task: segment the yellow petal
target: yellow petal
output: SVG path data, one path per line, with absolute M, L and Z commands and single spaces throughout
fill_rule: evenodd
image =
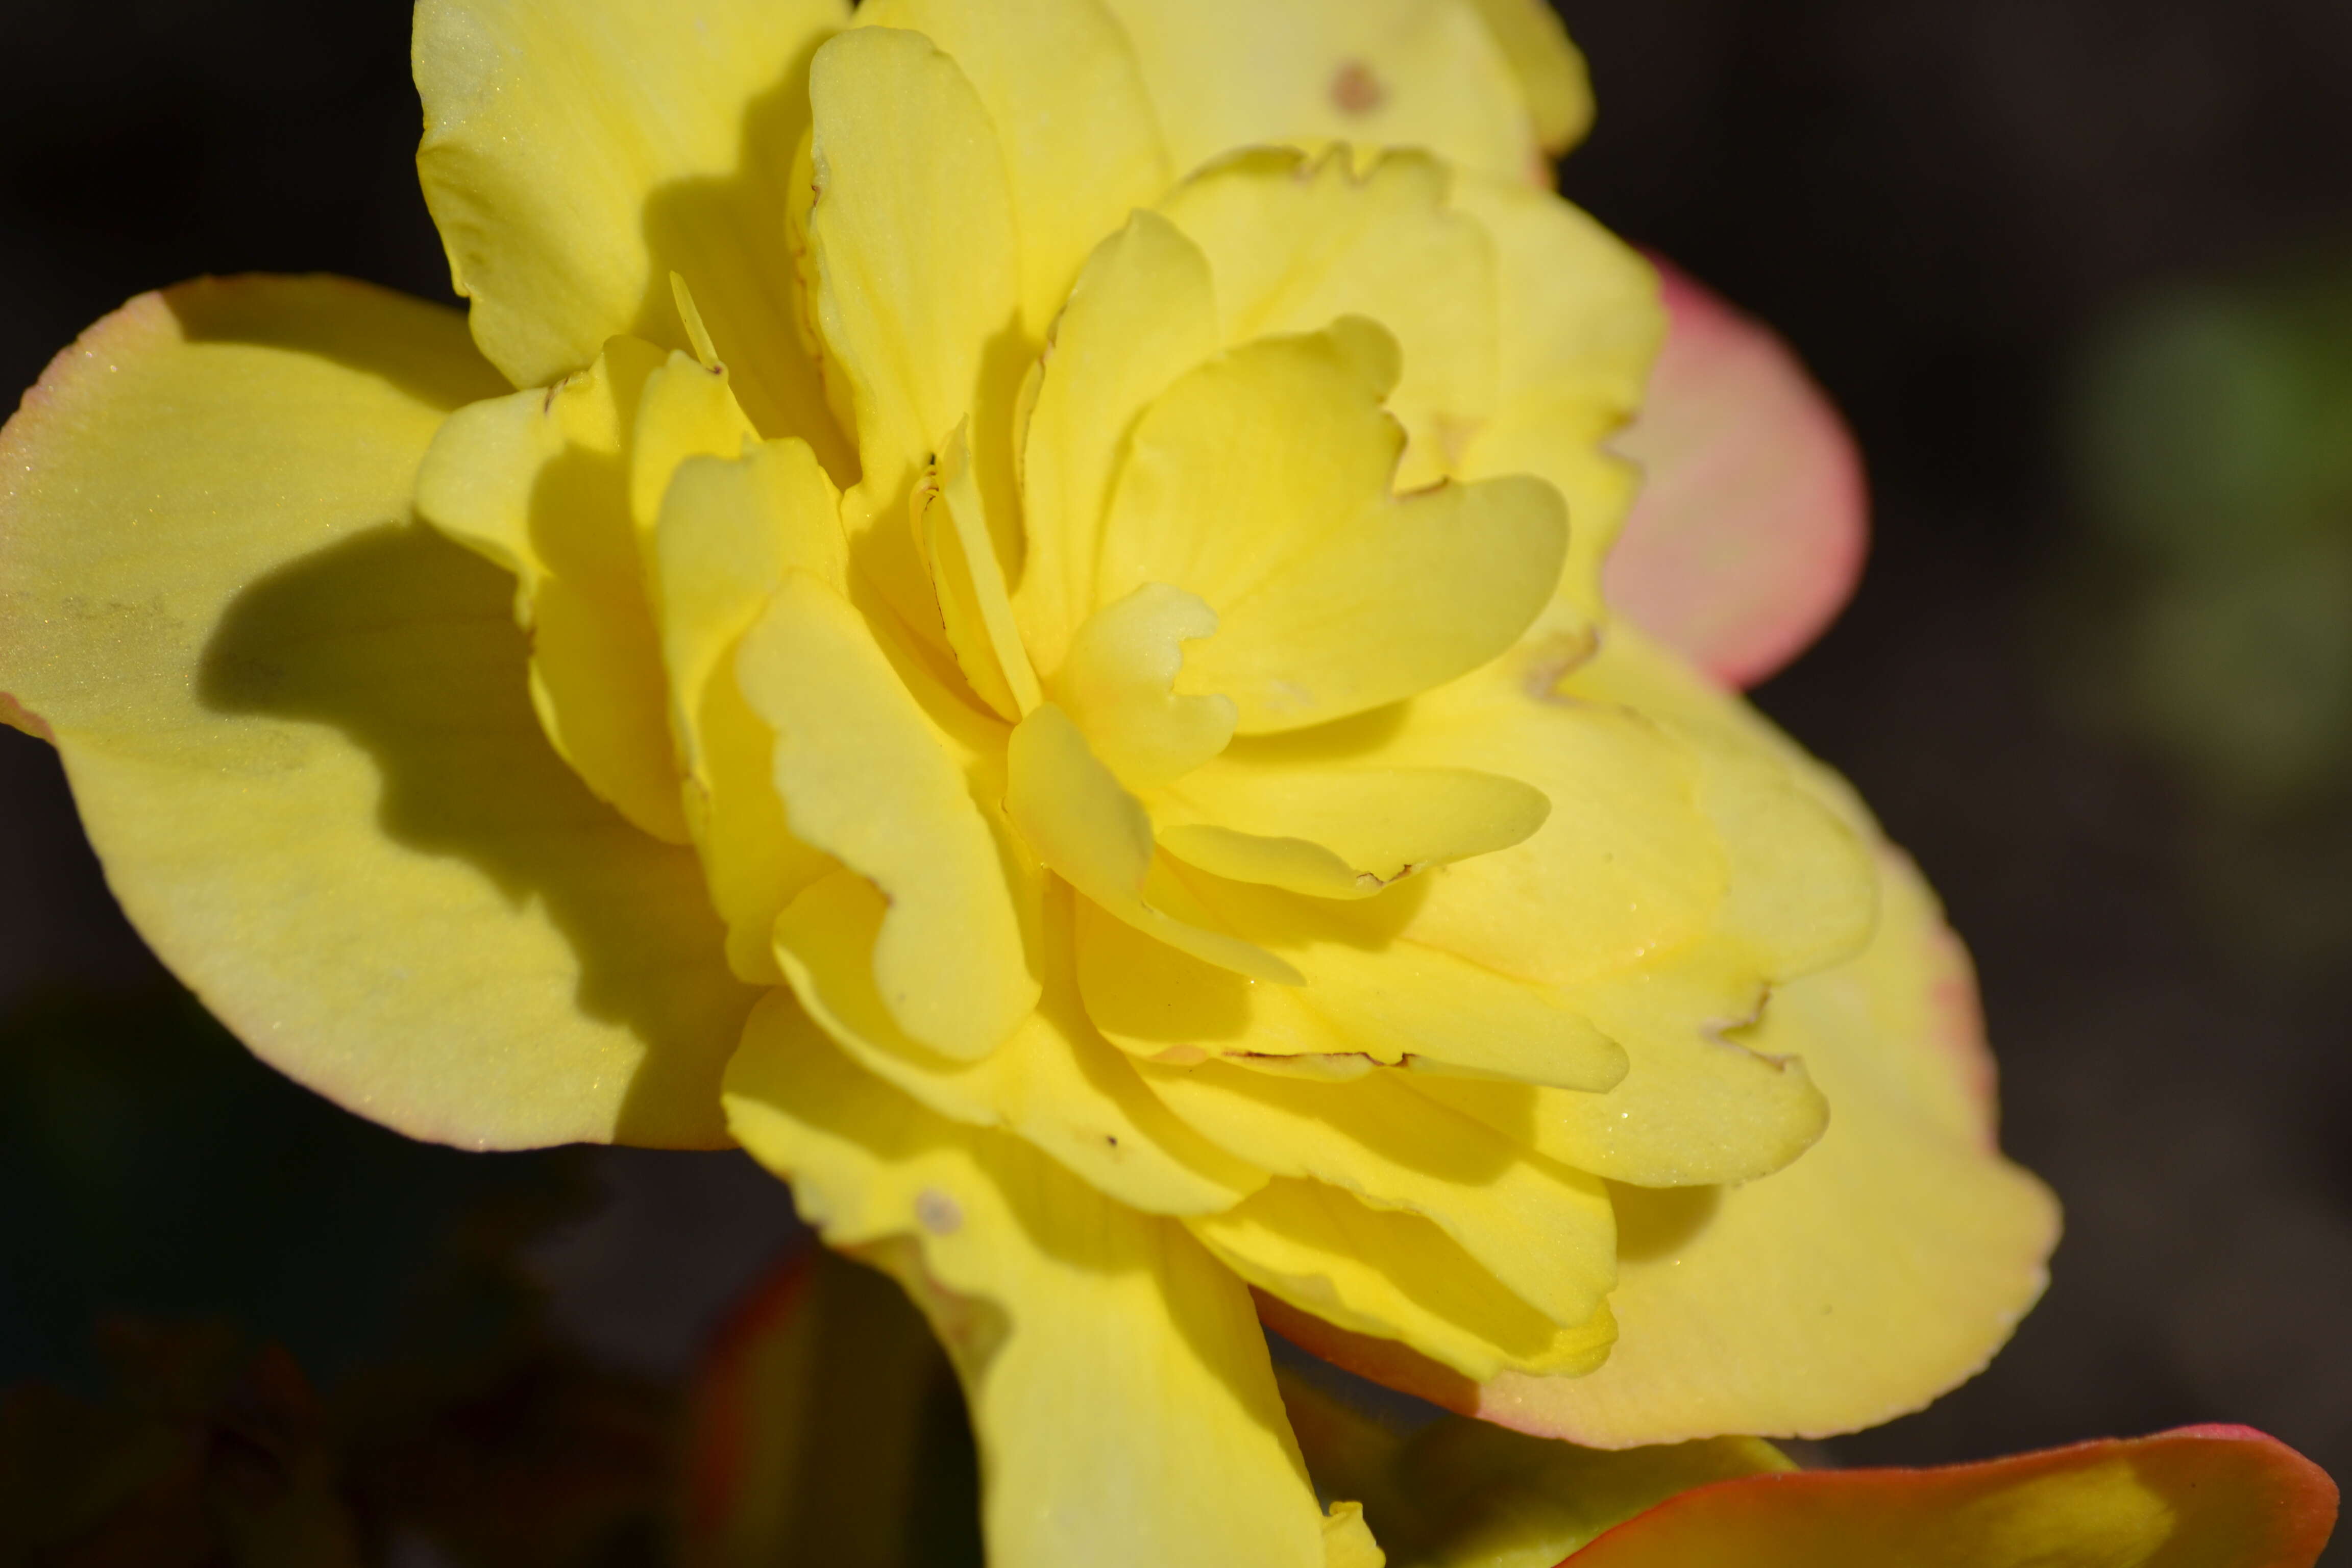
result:
M 1373 1208 L 1427 1218 L 1519 1299 L 1563 1328 L 1586 1323 L 1600 1310 L 1614 1280 L 1615 1232 L 1609 1199 L 1599 1180 L 1554 1163 L 1469 1119 L 1448 1113 L 1416 1093 L 1403 1074 L 1381 1070 L 1346 1083 L 1313 1082 L 1206 1061 L 1186 1068 L 1144 1064 L 1144 1080 L 1177 1114 L 1228 1152 L 1281 1177 L 1310 1179 L 1351 1194 Z
M 1206 259 L 1166 218 L 1139 210 L 1090 256 L 1056 323 L 1021 437 L 1028 552 L 1014 601 L 1025 640 L 1044 672 L 1057 672 L 1070 639 L 1097 606 L 1095 585 L 1102 529 L 1126 440 L 1137 416 L 1177 378 L 1210 358 L 1221 345 L 1216 301 Z
M 1463 767 L 1517 780 L 1544 795 L 1551 806 L 1539 830 L 1515 847 L 1454 864 L 1408 884 L 1414 895 L 1409 934 L 1500 970 L 1549 984 L 1567 984 L 1620 971 L 1704 935 L 1727 886 L 1727 857 L 1701 806 L 1702 760 L 1687 745 L 1635 710 L 1613 704 L 1547 700 L 1529 654 L 1516 654 L 1389 712 L 1293 736 L 1251 738 L 1228 754 L 1257 767 Z
M 1348 5 L 1269 5 L 1259 0 L 1109 0 L 1110 9 L 1127 27 L 1178 168 L 1190 169 L 1231 148 L 1267 142 L 1320 143 L 1332 141 L 1426 147 L 1451 162 L 1505 178 L 1542 180 L 1546 174 L 1534 124 L 1503 48 L 1471 0 L 1353 0 Z
M 1502 1384 L 1486 1393 L 1483 1411 L 1607 1447 L 1673 1440 L 1713 1430 L 1814 1436 L 1873 1425 L 1915 1409 L 1981 1368 L 2041 1292 L 2058 1221 L 2055 1205 L 2038 1181 L 2000 1158 L 1986 1125 L 1961 1136 L 1913 1098 L 1906 1069 L 1921 1055 L 1961 1064 L 1935 1001 L 1967 986 L 1933 901 L 1906 862 L 1890 858 L 1883 929 L 1864 958 L 1782 988 L 1746 1042 L 1760 1052 L 1801 1054 L 1834 1108 L 1828 1131 L 1806 1156 L 1765 1182 L 1668 1196 L 1621 1193 L 1623 1276 L 1615 1301 L 1624 1331 L 1616 1359 L 1593 1379 L 1578 1384 Z
M 1107 604 L 1150 582 L 1193 593 L 1220 616 L 1220 631 L 1187 652 L 1182 688 L 1232 697 L 1244 734 L 1315 725 L 1412 695 L 1496 657 L 1549 600 L 1568 531 L 1558 497 L 1538 480 L 1506 479 L 1400 498 L 1389 493 L 1399 447 L 1397 428 L 1378 405 L 1395 367 L 1395 345 L 1375 324 L 1348 317 L 1325 332 L 1251 342 L 1180 379 L 1140 419 L 1110 513 L 1096 598 Z
M 675 352 L 646 382 L 636 407 L 628 452 L 630 514 L 647 568 L 658 567 L 654 537 L 667 489 L 679 464 L 694 457 L 736 458 L 757 440 L 757 433 L 734 398 L 725 367 L 707 368 L 683 352 Z M 652 596 L 658 602 L 658 584 L 655 584 Z
M 861 1250 L 898 1276 L 940 1332 L 965 1384 L 985 1479 L 984 1526 L 990 1561 L 1032 1568 L 1093 1568 L 1124 1562 L 1181 1568 L 1318 1568 L 1323 1562 L 1321 1514 L 1288 1435 L 1247 1293 L 1173 1222 L 1119 1206 L 1013 1137 L 948 1122 L 857 1068 L 805 1023 L 751 1043 L 730 1068 L 728 1107 L 736 1133 L 764 1163 L 793 1181 L 797 1204 L 832 1246 Z
M 815 201 L 807 222 L 816 321 L 829 363 L 839 369 L 855 417 L 863 477 L 845 507 L 856 561 L 912 627 L 937 626 L 938 610 L 917 552 L 910 509 L 916 481 L 967 417 L 972 450 L 982 466 L 976 476 L 992 530 L 1010 531 L 1018 519 L 1010 470 L 1012 414 L 1026 354 L 1020 346 L 1017 249 L 1004 163 L 986 110 L 958 66 L 919 35 L 892 28 L 862 28 L 833 39 L 819 49 L 809 80 L 815 121 L 811 156 Z M 1007 558 L 1017 541 L 998 535 Z
M 773 779 L 773 733 L 745 700 L 733 662 L 736 649 L 789 571 L 803 571 L 838 593 L 846 591 L 845 542 L 840 529 L 837 492 L 805 443 L 788 438 L 752 448 L 739 458 L 696 458 L 680 465 L 662 504 L 656 540 L 662 644 L 682 763 L 687 772 L 687 814 L 718 910 L 728 924 L 729 963 L 744 979 L 781 984 L 771 942 L 775 917 L 798 891 L 832 863 L 793 836 Z
M 1547 191 L 1465 177 L 1453 187 L 1453 205 L 1477 220 L 1491 237 L 1497 264 L 1500 351 L 1494 405 L 1460 450 L 1458 472 L 1469 479 L 1514 473 L 1534 474 L 1552 484 L 1566 500 L 1574 525 L 1561 585 L 1570 602 L 1590 616 L 1601 613 L 1600 568 L 1631 507 L 1639 477 L 1631 466 L 1605 450 L 1602 443 L 1637 411 L 1666 327 L 1655 271 L 1636 252 L 1579 210 Z
M 1014 731 L 1010 743 L 1005 805 L 1013 823 L 1037 858 L 1103 910 L 1153 939 L 1219 967 L 1279 984 L 1297 984 L 1297 971 L 1265 951 L 1219 931 L 1177 920 L 1147 901 L 1144 886 L 1154 855 L 1150 822 L 1142 808 L 1089 749 L 1084 736 L 1059 708 L 1047 703 L 1028 715 Z
M 1196 596 L 1161 584 L 1148 584 L 1093 614 L 1079 629 L 1054 684 L 1055 698 L 1087 736 L 1092 748 L 1125 786 L 1139 788 L 1187 774 L 1224 749 L 1233 738 L 1238 714 L 1233 700 L 1217 694 L 1181 696 L 1172 689 L 1182 668 L 1185 647 L 1216 633 L 1218 617 Z
M 1014 722 L 1043 700 L 1038 681 L 1015 625 L 1010 596 L 992 541 L 972 468 L 965 426 L 960 424 L 934 461 L 927 465 L 914 500 L 918 531 L 948 643 L 971 689 L 1009 722 Z
M 1614 1187 L 1620 1228 L 1619 1343 L 1606 1367 L 1576 1381 L 1504 1376 L 1475 1393 L 1390 1363 L 1377 1374 L 1507 1426 L 1608 1448 L 1674 1441 L 1713 1431 L 1820 1437 L 1876 1424 L 1917 1408 L 1981 1368 L 2041 1292 L 2057 1227 L 2056 1205 L 2041 1184 L 1998 1155 L 1990 1124 L 1965 960 L 1907 862 L 1889 853 L 1882 926 L 1864 956 L 1782 988 L 1744 1042 L 1759 1051 L 1801 1054 L 1835 1110 L 1821 1142 L 1784 1171 L 1743 1185 L 1660 1193 Z M 1956 1125 L 1957 1089 L 1972 1089 L 1970 1126 Z M 1348 1346 L 1312 1347 L 1348 1362 Z
M 719 966 L 719 934 L 689 855 L 647 839 L 592 797 L 549 748 L 529 708 L 510 580 L 410 521 L 410 481 L 435 430 L 451 408 L 498 391 L 453 313 L 333 279 L 242 279 L 142 297 L 63 355 L 1 438 L 0 568 L 20 600 L 0 624 L 0 681 L 54 731 L 89 832 L 126 911 L 164 960 L 267 1061 L 354 1110 L 415 1135 L 476 1146 L 522 1146 L 586 1139 L 698 1145 L 723 1142 L 715 1083 L 752 996 Z
M 872 977 L 892 1018 L 911 1038 L 951 1058 L 975 1059 L 998 1046 L 1037 1000 L 1001 842 L 975 800 L 949 739 L 924 710 L 849 603 L 805 573 L 789 573 L 740 647 L 736 670 L 747 700 L 775 731 L 774 778 L 796 837 L 844 863 L 879 889 L 891 905 L 871 950 Z
M 1330 1507 L 1324 1521 L 1324 1568 L 1385 1568 L 1386 1558 L 1365 1522 L 1360 1506 L 1353 1502 L 1334 1502 Z
M 1333 734 L 1252 742 L 1250 753 L 1412 765 L 1467 765 L 1524 780 L 1553 803 L 1543 829 L 1516 847 L 1458 862 L 1407 885 L 1414 897 L 1396 934 L 1559 989 L 1558 1001 L 1622 1044 L 1633 1062 L 1624 1081 L 1599 1099 L 1472 1083 L 1433 1085 L 1430 1091 L 1582 1170 L 1654 1186 L 1750 1179 L 1788 1163 L 1817 1136 L 1827 1110 L 1802 1067 L 1726 1045 L 1723 1033 L 1750 1022 L 1769 987 L 1836 958 L 1869 930 L 1874 884 L 1853 831 L 1816 800 L 1787 746 L 1708 715 L 1734 700 L 1677 696 L 1646 674 L 1638 639 L 1613 628 L 1600 655 L 1569 678 L 1567 700 L 1550 698 L 1557 666 L 1536 646 L 1415 701 L 1387 725 L 1333 726 Z M 1228 917 L 1235 933 L 1283 952 L 1279 938 Z
M 1586 1323 L 1563 1329 L 1502 1285 L 1436 1225 L 1416 1214 L 1370 1207 L 1351 1194 L 1319 1183 L 1279 1177 L 1228 1212 L 1183 1221 L 1221 1261 L 1255 1287 L 1325 1321 L 1405 1343 L 1470 1379 L 1491 1377 L 1503 1366 L 1544 1367 L 1570 1376 L 1596 1365 L 1607 1353 L 1614 1331 L 1605 1305 Z
M 1562 1005 L 1549 988 L 1506 976 L 1436 949 L 1394 938 L 1394 921 L 1412 899 L 1410 888 L 1370 903 L 1340 905 L 1165 870 L 1153 879 L 1153 892 L 1177 917 L 1269 941 L 1307 977 L 1303 987 L 1273 989 L 1196 961 L 1109 920 L 1080 916 L 1078 973 L 1090 1016 L 1108 1038 L 1140 1056 L 1202 1052 L 1259 1067 L 1350 1077 L 1375 1066 L 1404 1066 L 1428 1073 L 1477 1075 L 1536 1083 L 1605 1091 L 1627 1076 L 1627 1054 L 1581 1014 Z M 1504 1099 L 1517 1114 L 1488 1117 L 1507 1136 L 1528 1136 L 1526 1094 Z
M 1329 1374 L 1311 1365 L 1277 1368 L 1277 1381 L 1310 1470 L 1322 1492 L 1361 1499 L 1365 1517 L 1399 1561 L 1437 1568 L 1550 1568 L 1613 1526 L 1692 1488 L 1748 1476 L 1788 1473 L 1795 1467 L 1769 1444 L 1738 1436 L 1613 1454 L 1533 1437 L 1484 1422 L 1451 1416 L 1403 1430 L 1320 1385 Z M 1714 1561 L 1702 1555 L 1682 1559 L 1687 1568 Z
M 1556 157 L 1581 140 L 1592 122 L 1593 104 L 1587 68 L 1582 56 L 1570 40 L 1558 13 L 1543 0 L 1472 0 L 1517 79 L 1543 149 Z
M 1497 331 L 1517 323 L 1498 316 L 1496 247 L 1476 221 L 1447 209 L 1448 170 L 1418 153 L 1388 153 L 1359 175 L 1343 151 L 1313 161 L 1294 150 L 1257 149 L 1218 163 L 1171 194 L 1161 209 L 1210 260 L 1226 343 L 1319 330 L 1339 317 L 1356 314 L 1377 321 L 1397 338 L 1402 372 L 1387 403 L 1410 437 L 1396 488 L 1418 489 L 1454 472 L 1461 447 L 1492 410 L 1497 395 Z
M 686 842 L 658 639 L 647 599 L 640 540 L 630 512 L 629 451 L 647 388 L 664 377 L 662 351 L 637 339 L 615 339 L 588 370 L 546 391 L 523 392 L 459 409 L 436 434 L 416 477 L 416 509 L 435 527 L 519 574 L 516 616 L 531 637 L 530 689 L 550 740 L 589 785 L 640 827 L 672 842 Z
M 858 25 L 907 29 L 926 35 L 960 67 L 988 111 L 1003 150 L 1018 233 L 1023 324 L 1030 339 L 1040 341 L 1096 243 L 1163 193 L 1173 174 L 1127 37 L 1098 0 L 871 0 L 858 11 Z
M 1177 1119 L 1149 1091 L 1125 1057 L 1103 1041 L 1087 1022 L 1066 972 L 1070 911 L 1066 886 L 1047 890 L 1041 948 L 1051 965 L 1041 1003 L 988 1058 L 972 1063 L 950 1060 L 908 1039 L 882 1004 L 867 961 L 887 910 L 879 893 L 855 874 L 838 870 L 801 893 L 777 924 L 776 945 L 795 990 L 812 1016 L 856 1062 L 940 1115 L 977 1127 L 1002 1127 L 1023 1137 L 1115 1200 L 1152 1213 L 1214 1213 L 1263 1184 L 1265 1175 L 1220 1149 Z M 789 1026 L 773 1016 L 761 1015 L 751 1031 Z
M 807 121 L 806 71 L 811 50 L 848 19 L 842 0 L 713 0 L 690 14 L 620 0 L 424 0 L 415 12 L 413 63 L 426 121 L 418 170 L 459 291 L 473 299 L 473 331 L 485 354 L 518 386 L 545 385 L 590 364 L 610 337 L 629 332 L 679 350 L 689 346 L 671 291 L 672 270 L 686 278 L 751 418 L 767 433 L 808 438 L 836 474 L 845 471 L 849 453 L 829 416 L 813 361 L 800 347 L 784 214 L 791 157 Z
M 1438 1079 L 1422 1086 L 1428 1096 L 1527 1142 L 1549 1156 L 1610 1179 L 1661 1187 L 1749 1181 L 1780 1170 L 1813 1146 L 1833 1112 L 1801 1057 L 1790 1059 L 1753 1047 L 1742 1030 L 1766 1004 L 1766 988 L 1745 956 L 1706 943 L 1691 953 L 1559 992 L 1556 1001 L 1622 1047 L 1629 1065 L 1622 1079 L 1602 1095 L 1554 1087 Z
M 1160 844 L 1168 852 L 1215 875 L 1327 898 L 1366 898 L 1422 869 L 1509 847 L 1538 831 L 1549 808 L 1541 792 L 1510 778 L 1463 769 L 1353 769 L 1252 765 L 1245 761 L 1219 759 L 1188 774 L 1154 798 Z

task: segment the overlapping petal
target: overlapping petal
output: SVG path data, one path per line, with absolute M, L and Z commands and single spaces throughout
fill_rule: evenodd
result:
M 1285 1328 L 1387 1380 L 1501 1423 L 1604 1448 L 1674 1441 L 1727 1430 L 1815 1436 L 1870 1425 L 1916 1407 L 1979 1369 L 2041 1291 L 2057 1215 L 2047 1191 L 1996 1154 L 1966 961 L 1906 861 L 1883 855 L 1884 915 L 1863 957 L 1785 985 L 1740 1042 L 1761 1057 L 1798 1051 L 1835 1110 L 1817 1144 L 1769 1181 L 1654 1192 L 1612 1187 L 1620 1226 L 1619 1343 L 1605 1366 L 1576 1381 L 1504 1376 L 1475 1391 L 1370 1345 L 1319 1342 L 1311 1324 Z
M 814 49 L 849 19 L 844 0 L 726 0 L 698 6 L 690 20 L 664 6 L 561 0 L 423 0 L 415 14 L 413 60 L 426 121 L 418 170 L 459 291 L 473 299 L 473 332 L 484 353 L 518 387 L 543 386 L 590 365 L 612 336 L 631 333 L 678 350 L 690 345 L 672 307 L 672 272 L 685 276 L 751 415 L 764 434 L 809 439 L 836 476 L 846 472 L 851 452 L 831 423 L 814 361 L 802 344 L 786 219 L 792 159 L 808 116 L 807 68 Z
M 1323 1517 L 1291 1441 L 1246 1290 L 1176 1223 L 1121 1205 L 1014 1139 L 948 1122 L 854 1067 L 810 1026 L 787 1015 L 753 1035 L 730 1071 L 728 1100 L 733 1127 L 755 1155 L 793 1181 L 799 1205 L 830 1244 L 860 1251 L 893 1272 L 930 1318 L 963 1377 L 988 1482 L 985 1531 L 992 1562 L 1086 1568 L 1109 1562 L 1322 1568 Z
M 10 689 L 58 743 L 83 820 L 129 915 L 165 961 L 263 1058 L 341 1103 L 412 1134 L 473 1146 L 525 1146 L 587 1138 L 701 1146 L 722 1142 L 715 1084 L 751 998 L 719 962 L 719 934 L 691 856 L 644 836 L 592 796 L 549 747 L 530 710 L 511 582 L 413 521 L 410 479 L 449 410 L 500 390 L 454 314 L 341 280 L 254 279 L 200 284 L 136 300 L 63 354 L 6 431 L 0 545 L 9 598 L 0 645 Z

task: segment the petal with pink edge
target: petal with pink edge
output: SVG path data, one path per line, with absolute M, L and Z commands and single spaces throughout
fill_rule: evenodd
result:
M 1659 261 L 1670 328 L 1640 416 L 1615 440 L 1616 448 L 1646 470 L 1642 494 L 1604 567 L 1603 591 L 1613 608 L 1719 679 L 1740 687 L 1754 685 L 1786 665 L 1824 631 L 1856 587 L 1867 543 L 1868 500 L 1860 456 L 1842 418 L 1784 342 L 1701 285 Z
M 1566 1561 L 1566 1568 L 1879 1568 L 1898 1563 L 1907 1568 L 2311 1568 L 2331 1532 L 2337 1510 L 2337 1489 L 2317 1467 L 2278 1441 L 2242 1426 L 2208 1426 L 1948 1468 L 1763 1474 L 1694 1488 L 1610 1531 Z

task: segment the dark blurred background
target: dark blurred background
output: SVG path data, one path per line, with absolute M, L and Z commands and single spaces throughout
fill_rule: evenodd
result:
M 2352 8 L 2339 0 L 1559 0 L 1593 67 L 1601 118 L 1563 174 L 1569 195 L 1780 328 L 1853 420 L 1874 473 L 1876 542 L 1858 601 L 1823 641 L 1757 700 L 1854 782 L 1934 879 L 1977 954 L 2003 1071 L 2008 1147 L 2058 1188 L 2070 1215 L 2050 1295 L 1990 1372 L 1924 1415 L 1830 1446 L 1842 1462 L 1930 1462 L 2214 1419 L 2256 1424 L 2352 1476 Z M 348 1422 L 354 1379 L 391 1476 L 462 1525 L 467 1502 L 400 1435 L 439 1430 L 414 1407 L 439 1397 L 491 1453 L 539 1445 L 576 1496 L 613 1499 L 701 1340 L 790 1243 L 789 1205 L 739 1159 L 579 1151 L 485 1159 L 404 1144 L 332 1110 L 254 1066 L 173 994 L 111 906 L 47 747 L 0 731 L 0 1385 L 39 1377 L 91 1394 L 128 1365 L 235 1366 L 243 1354 L 154 1327 L 217 1318 L 288 1346 Z M 21 388 L 86 324 L 141 289 L 206 271 L 331 269 L 443 298 L 447 276 L 415 186 L 405 0 L 0 0 L 0 387 Z M 467 1368 L 425 1388 L 398 1365 Z M 498 1560 L 565 1562 L 544 1541 Z

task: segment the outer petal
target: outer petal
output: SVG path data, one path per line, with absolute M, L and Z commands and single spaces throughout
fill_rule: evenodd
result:
M 418 161 L 427 203 L 442 233 L 457 290 L 473 297 L 473 331 L 485 353 L 517 386 L 544 385 L 589 364 L 610 336 L 630 332 L 680 350 L 689 346 L 670 289 L 673 268 L 687 279 L 751 416 L 766 434 L 808 438 L 836 474 L 845 471 L 849 453 L 829 416 L 812 358 L 802 349 L 785 216 L 791 161 L 807 119 L 806 73 L 811 51 L 848 19 L 843 0 L 711 0 L 688 13 L 646 0 L 421 0 L 415 21 L 414 64 L 427 125 Z
M 1535 126 L 1505 50 L 1471 0 L 1354 0 L 1345 5 L 1269 5 L 1261 0 L 1110 0 L 1110 9 L 1126 24 L 1179 169 L 1191 169 L 1231 148 L 1274 142 L 1314 145 L 1332 142 L 1425 147 L 1455 163 L 1503 178 L 1549 183 Z
M 1177 1225 L 1118 1205 L 1014 1138 L 958 1126 L 930 1114 L 849 1063 L 811 1026 L 793 1038 L 755 1041 L 730 1068 L 728 1103 L 734 1128 L 757 1156 L 793 1182 L 798 1204 L 833 1246 L 862 1249 L 896 1273 L 933 1321 L 963 1377 L 982 1451 L 989 1560 L 1019 1568 L 1089 1568 L 1121 1562 L 1176 1568 L 1322 1568 L 1323 1517 L 1292 1445 L 1246 1292 Z
M 1029 337 L 1041 341 L 1096 243 L 1162 195 L 1173 174 L 1127 37 L 1098 0 L 869 0 L 858 9 L 858 24 L 920 31 L 952 58 L 972 84 L 994 124 L 1004 156 L 1019 240 L 1023 321 Z
M 1503 1377 L 1475 1391 L 1367 1346 L 1302 1341 L 1356 1369 L 1505 1425 L 1605 1448 L 1668 1442 L 1729 1430 L 1818 1437 L 1876 1424 L 1918 1407 L 1980 1368 L 2042 1291 L 2058 1214 L 2046 1190 L 1992 1150 L 1989 1106 L 1979 1100 L 1957 1126 L 1958 1086 L 1977 1069 L 1951 1042 L 1948 997 L 1968 994 L 1959 952 L 1908 864 L 1890 856 L 1882 929 L 1862 958 L 1783 987 L 1745 1042 L 1762 1053 L 1801 1053 L 1834 1110 L 1822 1141 L 1784 1171 L 1742 1186 L 1657 1193 L 1614 1188 L 1620 1226 L 1619 1342 L 1607 1365 L 1581 1380 Z M 1948 1086 L 1922 1094 L 1922 1079 Z
M 6 430 L 0 492 L 0 679 L 50 726 L 113 889 L 156 950 L 261 1057 L 346 1105 L 412 1134 L 478 1146 L 521 1146 L 583 1139 L 717 1144 L 716 1077 L 752 997 L 719 966 L 718 931 L 689 855 L 649 840 L 593 799 L 548 747 L 524 698 L 524 652 L 505 577 L 409 521 L 409 481 L 448 409 L 498 389 L 453 314 L 339 280 L 254 279 L 194 285 L 133 301 L 61 357 Z
M 1676 270 L 1660 268 L 1671 327 L 1640 416 L 1614 445 L 1644 470 L 1643 491 L 1602 576 L 1611 605 L 1717 679 L 1750 686 L 1779 669 L 1819 636 L 1854 591 L 1866 547 L 1868 500 L 1860 456 L 1835 409 L 1780 339 Z
M 1682 1493 L 1603 1535 L 1570 1559 L 1574 1568 L 1678 1568 L 1693 1563 L 1748 1568 L 2311 1568 L 2327 1541 L 2337 1511 L 2337 1489 L 2318 1468 L 2276 1441 L 2243 1427 L 2201 1426 L 2131 1440 L 2108 1440 L 1945 1469 L 1796 1472 L 1723 1481 Z

